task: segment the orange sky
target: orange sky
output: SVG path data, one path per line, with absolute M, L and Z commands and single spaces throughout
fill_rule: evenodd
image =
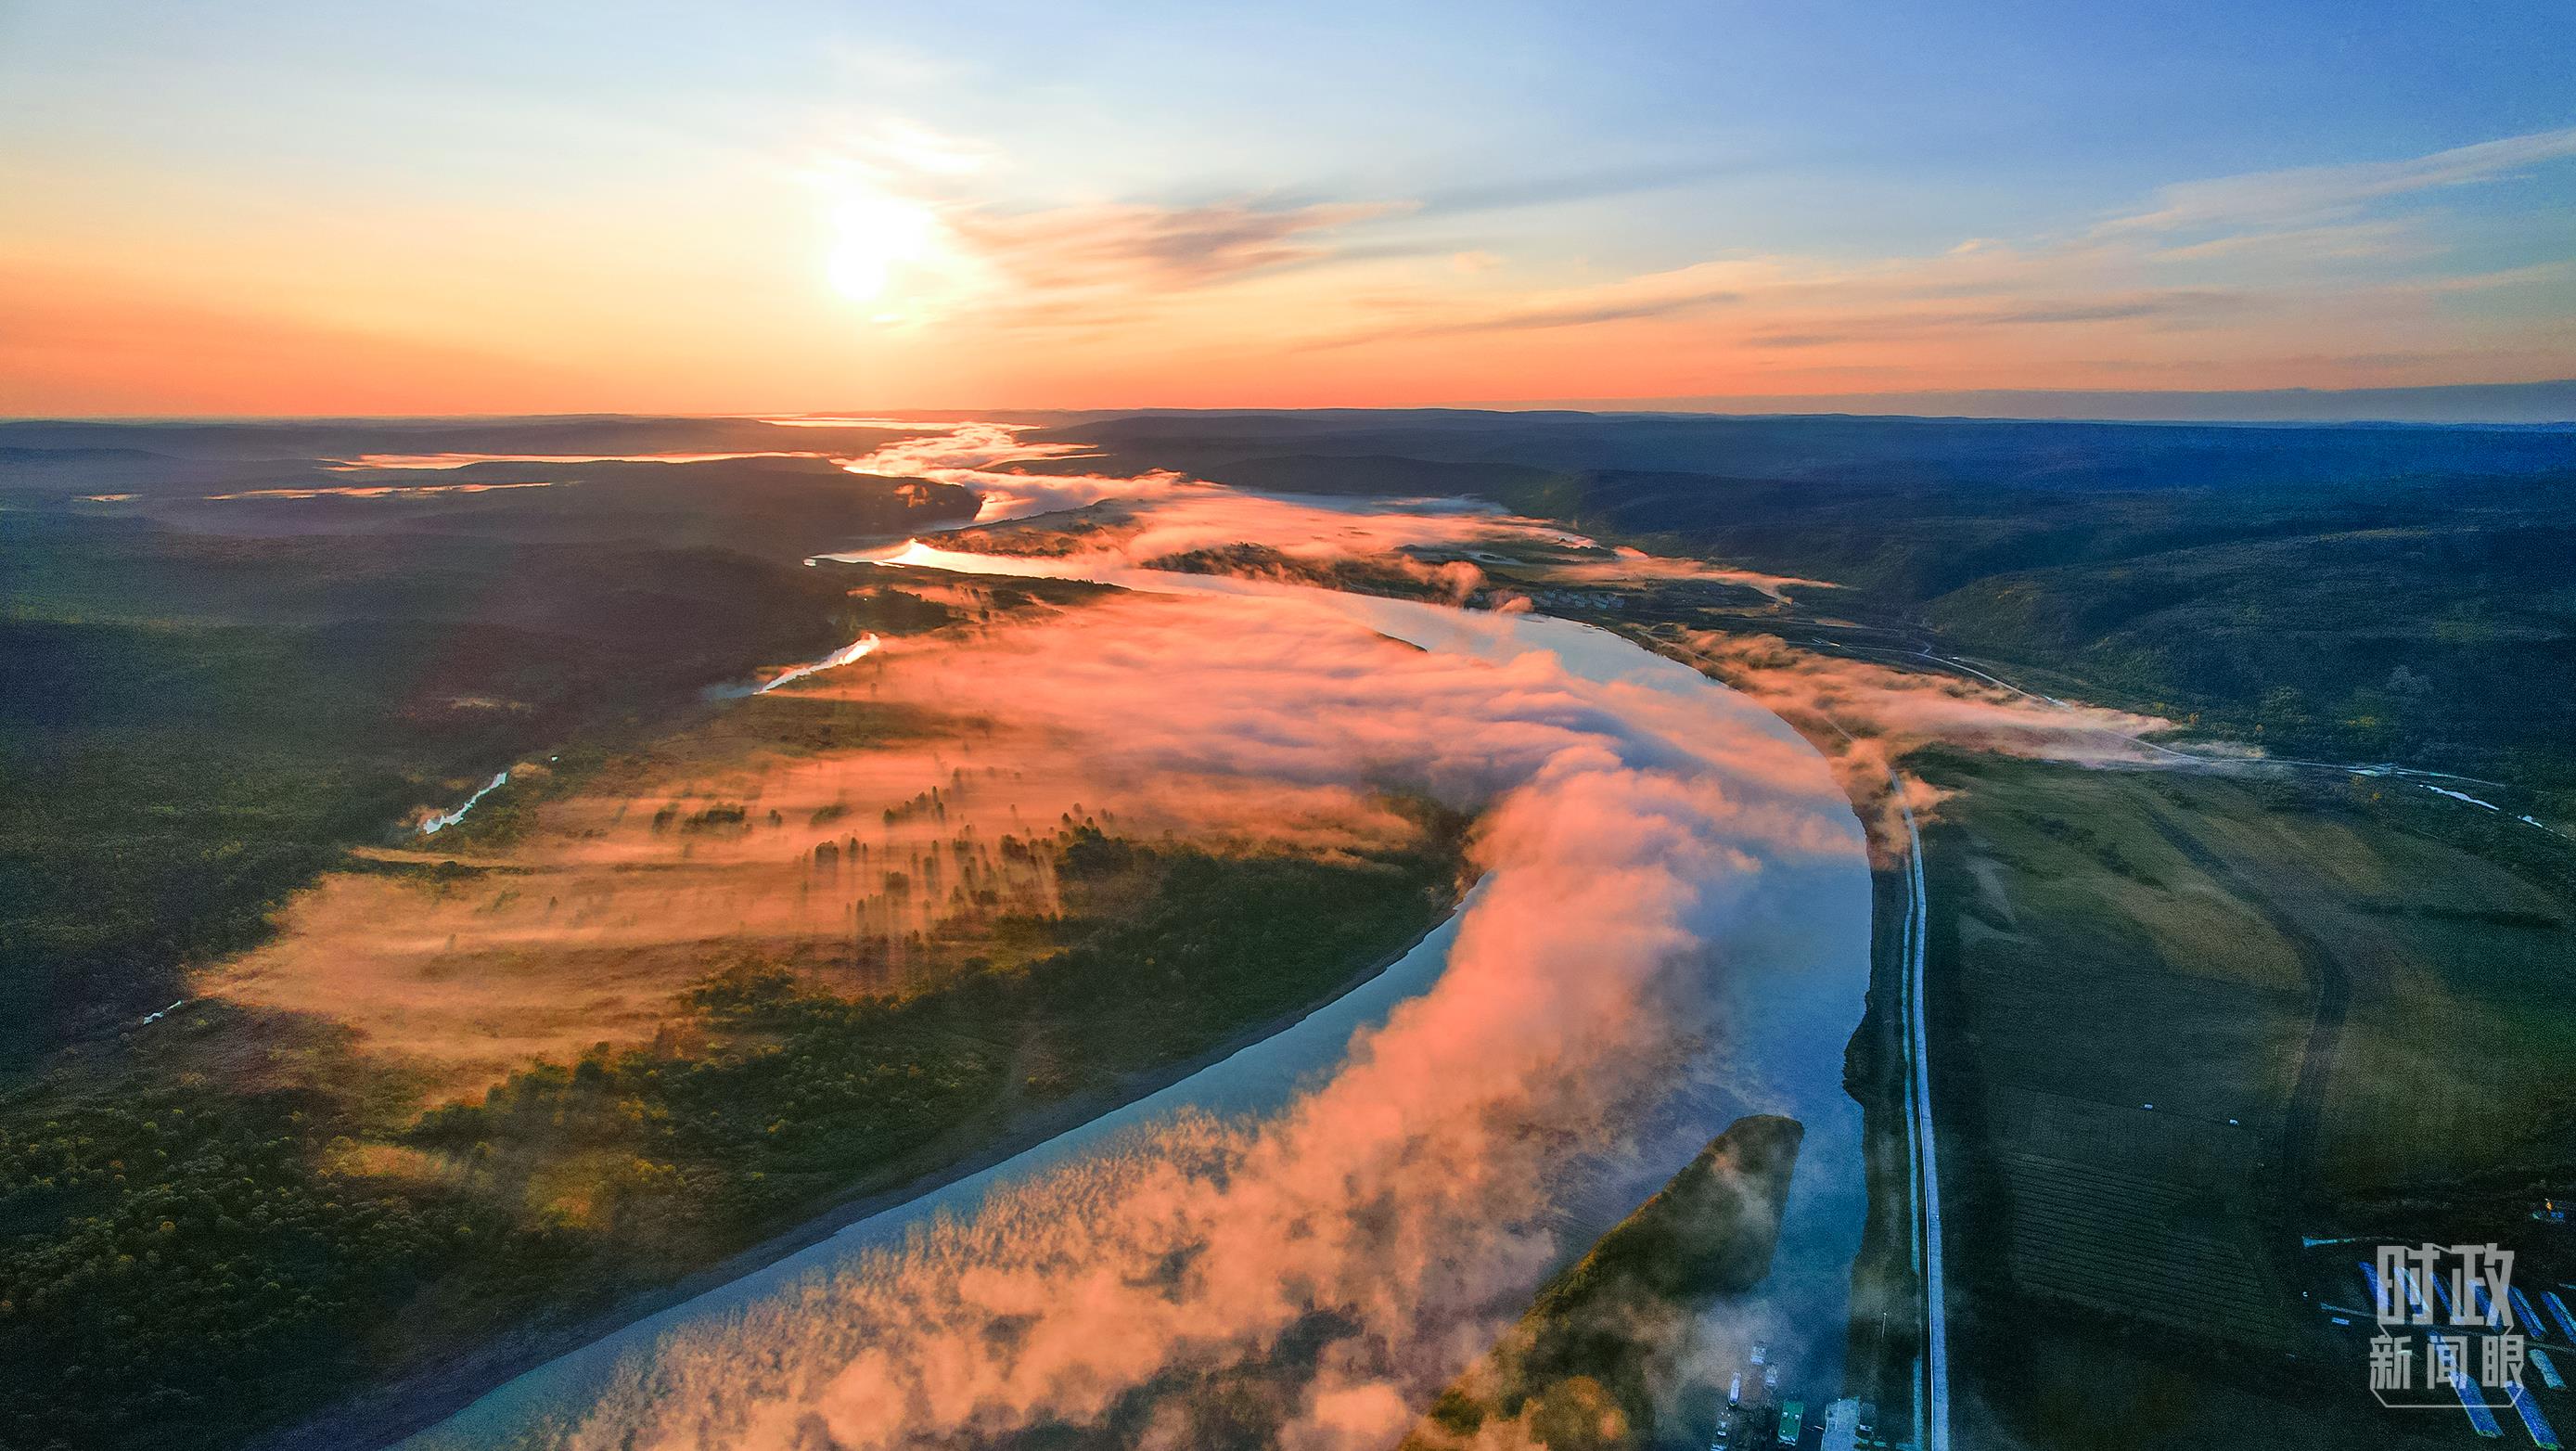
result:
M 1790 37 L 1778 79 L 1748 70 L 1717 91 L 1593 35 L 1526 36 L 1528 55 L 1460 57 L 1435 26 L 1385 21 L 1411 90 L 1371 82 L 1342 32 L 1237 36 L 1229 27 L 1015 35 L 1024 46 L 1094 47 L 1087 69 L 1034 71 L 981 33 L 892 38 L 785 3 L 718 33 L 648 22 L 528 37 L 404 16 L 317 30 L 281 10 L 171 11 L 150 27 L 71 7 L 0 15 L 0 415 L 401 413 L 1406 404 L 2019 388 L 2180 389 L 2382 387 L 2576 377 L 2576 276 L 2566 234 L 2576 129 L 2497 102 L 2497 115 L 2333 117 L 2332 93 L 2260 136 L 2142 107 L 2153 145 L 1955 119 L 1931 156 L 1920 118 L 1802 101 L 1797 67 L 1841 74 L 1849 36 Z M 1225 73 L 1267 45 L 1329 52 L 1350 83 L 1228 101 Z M 844 28 L 800 70 L 773 76 L 816 26 Z M 1979 103 L 2035 111 L 2066 99 L 1979 93 Z M 2100 66 L 2097 41 L 2070 31 L 2066 54 Z M 548 43 L 601 61 L 553 69 Z
M 2130 283 L 2130 256 L 2009 251 L 1836 267 L 1768 257 L 1561 287 L 1518 287 L 1401 264 L 1301 270 L 1180 288 L 1140 267 L 1060 298 L 1045 284 L 1006 274 L 973 298 L 929 302 L 917 316 L 879 322 L 865 309 L 906 303 L 900 275 L 883 295 L 857 304 L 781 261 L 777 275 L 682 284 L 612 277 L 568 296 L 418 256 L 333 296 L 298 288 L 293 275 L 330 265 L 284 244 L 216 277 L 44 258 L 0 278 L 0 413 L 23 415 L 813 410 L 833 407 L 1383 405 L 1528 399 L 1839 393 L 1923 388 L 2180 388 L 2347 387 L 2544 378 L 2576 374 L 2566 331 L 2547 315 L 2463 323 L 2448 305 L 2515 286 L 2515 278 L 2227 297 Z

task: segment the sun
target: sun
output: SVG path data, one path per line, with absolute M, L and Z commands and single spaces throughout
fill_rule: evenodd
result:
M 834 240 L 827 261 L 828 279 L 836 291 L 854 302 L 873 302 L 885 298 L 901 267 L 929 259 L 937 249 L 937 220 L 920 204 L 878 194 L 848 198 L 833 213 Z

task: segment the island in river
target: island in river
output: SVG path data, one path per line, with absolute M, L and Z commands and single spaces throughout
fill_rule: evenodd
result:
M 1803 1130 L 1793 1118 L 1752 1115 L 1732 1125 L 1574 1265 L 1553 1279 L 1497 1348 L 1440 1396 L 1423 1425 L 1404 1442 L 1407 1451 L 1473 1444 L 1490 1419 L 1524 1421 L 1523 1440 L 1564 1451 L 1645 1446 L 1682 1435 L 1694 1390 L 1707 1400 L 1704 1363 L 1729 1358 L 1694 1334 L 1699 1316 L 1722 1297 L 1753 1291 L 1768 1275 Z

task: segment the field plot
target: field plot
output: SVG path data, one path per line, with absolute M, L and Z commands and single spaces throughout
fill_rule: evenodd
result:
M 2002 1154 L 1998 1167 L 2013 1202 L 2009 1249 L 2012 1277 L 2024 1290 L 2116 1315 L 2132 1315 L 2191 1333 L 2263 1346 L 2281 1343 L 2286 1334 L 2280 1284 L 2263 1263 L 2261 1243 L 2237 1201 L 2252 1182 L 2253 1159 L 2244 1135 L 2224 1135 L 2143 1110 L 2071 1098 L 2007 1091 L 1997 1137 L 2020 1147 Z
M 2376 782 L 2124 772 L 1941 758 L 1925 774 L 1953 792 L 1926 844 L 1936 988 L 1934 1053 L 1945 1131 L 1968 1141 L 1958 1198 L 1955 1320 L 1981 1430 L 2003 1444 L 2098 1446 L 2439 1444 L 2458 1428 L 2428 1417 L 2390 1421 L 2369 1402 L 2362 1366 L 2321 1336 L 2322 1317 L 2301 1298 L 2300 1236 L 2342 1232 L 2370 1203 L 2479 1176 L 2539 1171 L 2570 1158 L 2564 1118 L 2547 1110 L 2576 1080 L 2568 891 L 2542 870 L 2511 870 L 2407 828 L 2414 818 Z

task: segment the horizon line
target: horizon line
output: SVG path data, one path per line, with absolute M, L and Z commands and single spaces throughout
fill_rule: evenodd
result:
M 742 420 L 847 415 L 939 421 L 939 416 L 1103 418 L 1152 414 L 1525 413 L 1762 419 L 1827 418 L 1945 421 L 2320 425 L 2349 424 L 2550 427 L 2576 426 L 2576 378 L 2503 383 L 2467 383 L 2336 389 L 1912 389 L 1887 392 L 1480 400 L 1425 404 L 1177 405 L 1146 403 L 1116 407 L 1011 406 L 1003 405 L 685 411 L 600 409 L 512 412 L 332 413 L 157 413 L 0 415 L 0 425 L 225 425 L 633 418 Z

